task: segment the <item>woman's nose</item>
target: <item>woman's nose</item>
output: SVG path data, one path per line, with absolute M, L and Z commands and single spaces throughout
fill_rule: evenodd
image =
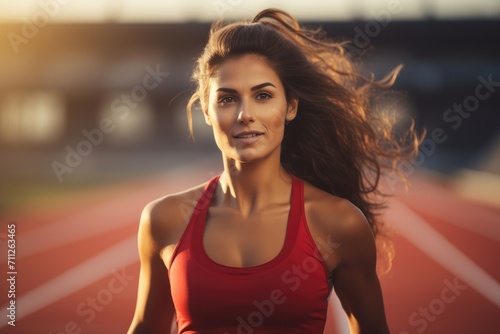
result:
M 240 109 L 238 115 L 237 121 L 240 123 L 248 124 L 253 122 L 255 121 L 254 116 L 252 109 L 248 103 L 246 103 L 242 102 L 239 107 Z

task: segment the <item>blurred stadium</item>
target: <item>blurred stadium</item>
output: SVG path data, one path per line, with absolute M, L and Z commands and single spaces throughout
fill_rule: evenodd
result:
M 26 0 L 0 2 L 0 264 L 7 277 L 7 225 L 16 224 L 16 327 L 8 325 L 9 285 L 4 279 L 0 285 L 1 333 L 122 333 L 128 328 L 134 307 L 139 267 L 135 239 L 141 207 L 157 197 L 201 183 L 221 170 L 220 157 L 210 130 L 199 115 L 195 117 L 195 143 L 189 137 L 185 107 L 193 88 L 189 74 L 206 41 L 212 20 L 249 18 L 264 8 L 275 7 L 288 11 L 307 26 L 321 26 L 331 37 L 353 40 L 351 51 L 379 78 L 399 64 L 405 65 L 394 88 L 399 99 L 386 105 L 397 110 L 402 120 L 414 117 L 418 129 L 428 129 L 418 159 L 401 167 L 413 184 L 407 192 L 390 176 L 382 181 L 394 195 L 386 217 L 394 229 L 396 256 L 392 270 L 382 277 L 388 320 L 393 333 L 497 333 L 500 326 L 500 269 L 496 258 L 500 250 L 500 2 L 495 0 L 425 1 L 410 0 L 318 1 L 247 0 L 143 1 Z M 345 320 L 334 297 L 325 333 L 346 333 Z

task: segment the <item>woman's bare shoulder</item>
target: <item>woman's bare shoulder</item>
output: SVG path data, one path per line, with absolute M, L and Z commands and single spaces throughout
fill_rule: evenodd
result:
M 149 202 L 144 208 L 141 215 L 140 224 L 140 228 L 148 230 L 152 238 L 160 249 L 170 244 L 175 244 L 179 239 L 188 223 L 196 205 L 207 183 L 204 183 L 192 188 L 176 193 L 167 195 Z
M 304 184 L 304 198 L 306 210 L 311 218 L 321 227 L 330 232 L 336 232 L 336 234 L 343 232 L 349 232 L 349 230 L 356 229 L 356 225 L 360 224 L 365 225 L 366 219 L 361 211 L 356 206 L 346 199 L 333 195 L 306 182 Z
M 317 246 L 325 261 L 329 271 L 332 275 L 341 264 L 362 262 L 361 258 L 365 258 L 372 259 L 374 252 L 374 242 L 371 228 L 362 212 L 354 205 L 349 201 L 343 198 L 333 195 L 305 182 L 304 185 L 304 205 L 307 222 L 312 236 Z

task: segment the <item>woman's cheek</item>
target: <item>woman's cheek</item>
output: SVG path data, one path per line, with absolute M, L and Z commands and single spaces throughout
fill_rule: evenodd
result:
M 217 125 L 220 130 L 224 131 L 232 126 L 233 122 L 233 120 L 232 115 L 228 112 L 224 112 L 226 113 L 217 113 L 215 118 L 216 122 Z
M 279 114 L 273 117 L 270 123 L 273 131 L 277 131 L 284 127 L 284 115 L 280 113 Z

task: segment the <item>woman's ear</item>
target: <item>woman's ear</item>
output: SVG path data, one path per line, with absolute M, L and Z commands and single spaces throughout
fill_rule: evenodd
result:
M 211 123 L 210 117 L 208 113 L 208 109 L 206 105 L 202 105 L 203 114 L 205 119 L 205 121 L 207 125 L 212 126 L 212 121 Z
M 298 104 L 298 98 L 292 98 L 288 101 L 287 106 L 286 121 L 291 121 L 295 118 L 297 114 Z

